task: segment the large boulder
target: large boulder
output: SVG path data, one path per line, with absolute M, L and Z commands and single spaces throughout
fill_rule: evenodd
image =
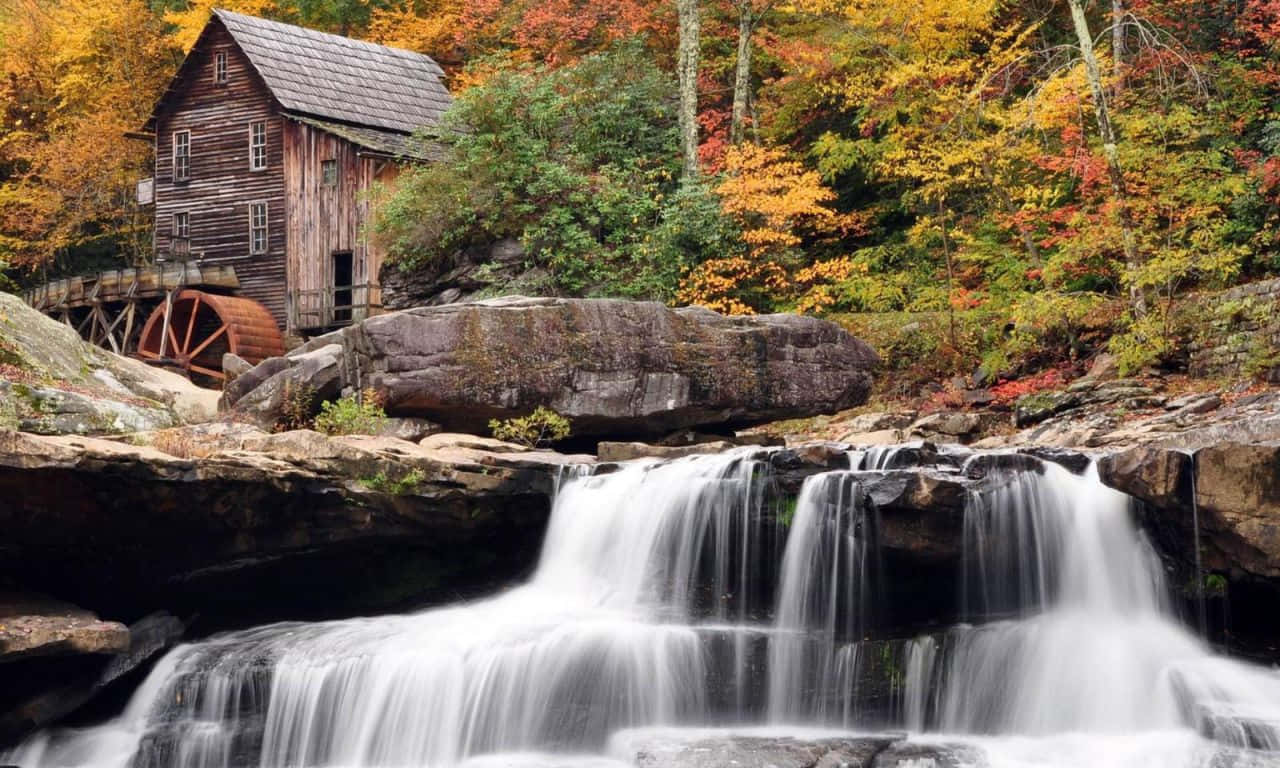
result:
M 179 375 L 145 365 L 84 342 L 73 329 L 38 312 L 11 294 L 0 293 L 0 427 L 44 434 L 106 435 L 127 433 L 206 421 L 216 416 L 218 392 L 199 388 Z
M 1200 542 L 1201 567 L 1280 583 L 1280 443 L 1259 444 L 1223 442 L 1203 447 L 1193 453 L 1181 449 L 1155 446 L 1136 447 L 1101 459 L 1098 472 L 1105 483 L 1140 499 L 1152 507 L 1149 523 L 1166 548 L 1187 563 L 1194 562 L 1194 542 Z
M 310 342 L 282 359 L 268 360 L 240 377 L 224 396 L 223 405 L 265 424 L 277 418 L 283 391 L 304 385 L 323 392 L 371 387 L 383 394 L 388 414 L 427 418 L 453 431 L 484 432 L 490 420 L 525 414 L 544 405 L 571 419 L 576 437 L 611 436 L 650 439 L 691 427 L 711 427 L 721 431 L 762 422 L 834 412 L 865 401 L 878 360 L 871 348 L 828 321 L 793 315 L 726 317 L 701 308 L 672 309 L 650 302 L 509 297 L 466 304 L 417 308 L 378 316 Z

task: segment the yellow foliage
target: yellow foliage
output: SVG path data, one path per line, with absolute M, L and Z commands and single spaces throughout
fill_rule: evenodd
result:
M 133 184 L 145 175 L 150 146 L 124 137 L 125 132 L 140 129 L 160 88 L 176 66 L 177 58 L 163 25 L 143 0 L 0 0 L 0 66 L 10 79 L 0 90 L 0 111 L 8 120 L 0 129 L 0 163 L 17 170 L 0 184 L 0 260 L 27 267 L 52 259 L 64 249 L 100 235 L 128 243 L 127 258 L 141 258 L 148 243 L 149 216 L 133 202 Z
M 457 35 L 463 9 L 462 0 L 411 0 L 403 6 L 380 7 L 374 8 L 371 14 L 367 38 L 373 42 L 394 47 L 426 53 L 441 61 L 450 61 L 449 52 L 456 47 Z
M 730 257 L 706 261 L 688 273 L 682 281 L 677 297 L 681 303 L 700 305 L 719 312 L 732 315 L 755 314 L 759 309 L 765 294 L 782 295 L 789 289 L 786 270 L 772 261 L 761 261 L 748 257 Z
M 728 149 L 725 159 L 726 176 L 716 189 L 725 212 L 740 224 L 744 240 L 755 257 L 775 257 L 800 244 L 802 232 L 823 233 L 832 231 L 839 223 L 839 217 L 827 204 L 835 198 L 834 192 L 824 185 L 820 175 L 787 156 L 782 150 L 746 144 Z
M 164 20 L 176 27 L 171 39 L 185 52 L 189 50 L 195 43 L 211 16 L 214 8 L 255 16 L 274 17 L 281 10 L 275 0 L 191 0 L 183 10 L 168 11 L 164 12 Z

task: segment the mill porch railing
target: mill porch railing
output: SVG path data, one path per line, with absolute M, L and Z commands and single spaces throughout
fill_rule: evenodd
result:
M 368 283 L 317 289 L 295 289 L 289 293 L 289 307 L 290 327 L 298 331 L 315 331 L 335 328 L 352 324 L 382 312 L 381 289 L 379 284 Z

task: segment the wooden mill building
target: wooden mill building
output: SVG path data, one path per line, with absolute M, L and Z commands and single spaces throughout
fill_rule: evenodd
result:
M 139 188 L 154 201 L 156 258 L 159 263 L 188 262 L 207 268 L 231 267 L 239 286 L 235 294 L 261 303 L 286 335 L 310 335 L 359 319 L 381 306 L 377 278 L 383 255 L 370 239 L 368 227 L 378 190 L 392 183 L 405 163 L 429 160 L 439 149 L 421 138 L 435 128 L 451 101 L 440 67 L 428 56 L 217 9 L 155 107 L 143 133 L 155 146 L 154 178 Z

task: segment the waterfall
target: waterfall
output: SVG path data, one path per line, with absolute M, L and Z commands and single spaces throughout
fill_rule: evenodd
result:
M 880 555 L 881 516 L 863 487 L 888 473 L 911 472 L 909 453 L 884 448 L 851 461 L 852 468 L 807 477 L 789 520 L 765 451 L 745 449 L 721 455 L 629 463 L 606 475 L 577 471 L 562 476 L 537 569 L 527 582 L 488 599 L 406 614 L 316 623 L 279 623 L 220 635 L 176 648 L 159 661 L 119 717 L 96 727 L 39 733 L 0 760 L 27 768 L 92 765 L 110 768 L 183 768 L 417 766 L 597 765 L 619 734 L 647 728 L 740 728 L 766 725 L 788 734 L 814 728 L 909 729 L 913 739 L 956 738 L 985 748 L 993 765 L 1093 766 L 1103 753 L 1117 765 L 1190 765 L 1222 744 L 1280 751 L 1280 675 L 1215 655 L 1197 634 L 1177 622 L 1155 551 L 1133 522 L 1129 498 L 1103 487 L 1092 467 L 1081 477 L 1053 464 L 993 474 L 968 496 L 961 525 L 963 556 L 953 579 L 938 588 L 956 590 L 966 623 L 919 636 L 885 637 L 881 619 L 895 579 Z

